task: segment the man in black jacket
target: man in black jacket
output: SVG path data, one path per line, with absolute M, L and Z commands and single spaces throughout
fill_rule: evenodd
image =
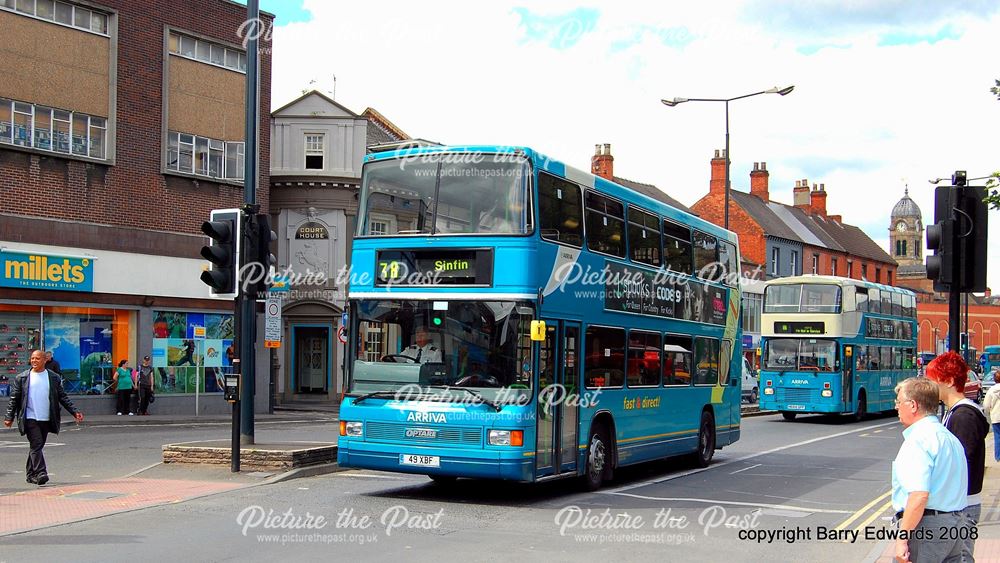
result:
M 976 527 L 981 514 L 981 494 L 985 469 L 985 439 L 989 430 L 989 424 L 979 405 L 965 397 L 964 390 L 969 369 L 960 355 L 953 351 L 949 351 L 929 363 L 926 370 L 926 377 L 937 384 L 940 398 L 946 409 L 942 422 L 949 431 L 959 439 L 965 452 L 968 469 L 968 486 L 967 507 L 963 511 L 971 527 Z M 963 560 L 973 561 L 975 538 L 970 536 L 963 539 Z
M 9 428 L 16 416 L 20 433 L 28 437 L 30 450 L 26 465 L 27 483 L 43 485 L 49 481 L 42 451 L 49 433 L 58 434 L 60 427 L 60 404 L 72 414 L 78 423 L 83 421 L 84 417 L 83 413 L 77 410 L 63 389 L 60 376 L 45 369 L 45 354 L 40 350 L 33 350 L 30 357 L 31 368 L 16 376 L 11 387 L 10 399 L 4 419 L 4 425 Z

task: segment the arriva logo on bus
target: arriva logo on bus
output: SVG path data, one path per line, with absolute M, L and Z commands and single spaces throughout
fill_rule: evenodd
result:
M 0 287 L 65 290 L 89 292 L 93 290 L 93 262 L 90 258 L 58 256 L 9 250 L 2 250 L 0 254 L 0 264 L 2 264 L 2 277 L 0 277 Z
M 447 423 L 444 413 L 430 412 L 416 412 L 412 411 L 407 414 L 406 422 L 419 422 L 442 423 Z

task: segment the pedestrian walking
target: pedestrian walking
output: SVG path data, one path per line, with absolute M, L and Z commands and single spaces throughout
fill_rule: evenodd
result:
M 964 396 L 964 389 L 969 368 L 958 353 L 950 351 L 929 363 L 926 372 L 926 377 L 937 384 L 940 398 L 946 408 L 942 421 L 945 427 L 960 440 L 964 450 L 968 468 L 968 488 L 966 506 L 963 512 L 971 527 L 977 527 L 981 511 L 981 494 L 985 470 L 985 441 L 990 425 L 979 405 Z M 964 539 L 963 560 L 973 561 L 975 537 L 968 537 Z
M 891 476 L 891 501 L 896 514 L 895 521 L 901 533 L 895 544 L 894 555 L 898 562 L 928 563 L 961 562 L 963 543 L 960 537 L 969 533 L 967 521 L 961 511 L 965 508 L 968 488 L 968 467 L 962 446 L 957 438 L 942 425 L 934 414 L 939 401 L 938 385 L 924 377 L 911 377 L 896 386 L 896 407 L 903 430 L 904 441 L 892 465 Z
M 984 398 L 983 405 L 984 412 L 991 424 L 994 437 L 994 452 L 995 462 L 1000 462 L 1000 371 L 994 371 L 992 374 L 996 383 L 991 387 Z
M 146 355 L 143 359 L 142 363 L 138 370 L 139 406 L 139 415 L 149 415 L 148 408 L 153 396 L 155 380 L 154 371 L 150 361 L 150 356 Z
M 113 378 L 116 384 L 117 410 L 117 415 L 122 416 L 126 411 L 130 417 L 134 414 L 130 409 L 130 401 L 134 386 L 132 371 L 128 368 L 126 359 L 121 359 L 119 363 Z
M 71 413 L 78 423 L 84 420 L 84 414 L 76 409 L 63 388 L 60 375 L 48 371 L 45 367 L 45 354 L 40 350 L 33 350 L 29 360 L 31 367 L 15 377 L 11 390 L 10 398 L 4 418 L 4 426 L 9 428 L 16 417 L 20 435 L 26 435 L 29 443 L 29 453 L 26 464 L 26 479 L 28 483 L 42 485 L 49 481 L 46 465 L 42 451 L 49 433 L 58 434 L 60 429 L 61 406 Z

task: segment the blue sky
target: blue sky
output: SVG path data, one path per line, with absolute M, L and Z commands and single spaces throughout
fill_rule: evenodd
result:
M 981 0 L 881 0 L 863 1 L 721 0 L 711 3 L 584 2 L 408 2 L 346 3 L 305 0 L 301 2 L 263 2 L 263 8 L 278 15 L 273 47 L 272 104 L 277 109 L 308 88 L 317 88 L 358 113 L 371 105 L 410 135 L 448 143 L 525 144 L 588 171 L 595 144 L 611 143 L 616 175 L 656 185 L 688 205 L 708 191 L 710 156 L 724 145 L 725 115 L 721 104 L 691 102 L 668 109 L 660 98 L 731 97 L 794 83 L 796 91 L 785 97 L 765 95 L 730 103 L 733 188 L 746 190 L 754 161 L 767 161 L 772 198 L 789 204 L 796 179 L 826 184 L 829 211 L 860 227 L 886 249 L 889 213 L 906 186 L 931 223 L 933 188 L 927 181 L 966 168 L 972 178 L 1000 168 L 992 132 L 1000 123 L 1000 103 L 988 92 L 1000 70 L 987 56 L 996 52 L 1000 2 Z M 1000 289 L 1000 244 L 990 257 L 990 285 Z M 991 230 L 1000 239 L 999 218 Z

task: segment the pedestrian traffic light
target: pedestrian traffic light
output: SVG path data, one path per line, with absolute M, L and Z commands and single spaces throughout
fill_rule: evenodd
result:
M 272 277 L 272 269 L 276 264 L 276 258 L 271 252 L 270 244 L 277 240 L 277 234 L 271 229 L 270 222 L 270 216 L 267 214 L 257 214 L 256 219 L 255 253 L 254 260 L 260 265 L 259 267 L 263 274 L 255 285 L 254 295 L 259 296 L 265 292 L 270 288 Z
M 935 189 L 935 223 L 927 227 L 927 248 L 935 253 L 926 257 L 927 277 L 934 281 L 934 290 L 944 292 L 950 291 L 953 277 L 952 261 L 954 257 L 954 226 L 952 197 L 954 189 L 949 186 L 940 186 Z
M 211 263 L 210 268 L 202 272 L 200 279 L 210 287 L 211 296 L 233 298 L 237 297 L 239 291 L 237 276 L 239 266 L 240 236 L 240 211 L 236 209 L 211 210 L 210 220 L 203 223 L 201 229 L 210 239 L 209 245 L 202 247 L 200 255 Z
M 963 350 L 968 350 L 968 333 L 964 332 L 960 334 L 960 349 Z

